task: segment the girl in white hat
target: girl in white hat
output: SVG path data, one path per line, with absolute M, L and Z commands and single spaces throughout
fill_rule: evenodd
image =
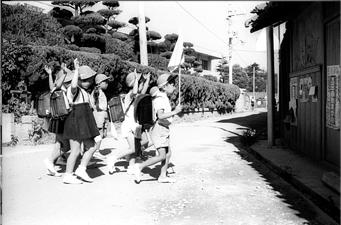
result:
M 91 97 L 86 90 L 90 88 L 93 82 L 93 78 L 97 73 L 87 66 L 79 66 L 79 62 L 75 58 L 74 63 L 75 69 L 71 84 L 67 91 L 67 96 L 69 101 L 72 106 L 72 110 L 66 119 L 64 127 L 64 138 L 70 140 L 71 152 L 67 160 L 66 171 L 63 180 L 64 183 L 71 184 L 80 184 L 83 180 L 87 182 L 93 182 L 93 179 L 89 177 L 86 171 L 86 168 L 96 149 L 94 137 L 99 136 L 99 132 L 97 128 L 95 119 L 92 112 Z M 84 153 L 79 166 L 76 170 L 74 176 L 73 172 L 76 160 L 81 152 L 81 146 L 82 142 L 84 147 Z M 80 180 L 76 178 L 82 178 Z
M 60 150 L 67 151 L 70 149 L 69 141 L 64 139 L 63 136 L 65 117 L 63 118 L 51 118 L 49 122 L 49 126 L 48 131 L 56 134 L 55 146 L 48 158 L 44 159 L 44 163 L 47 169 L 49 175 L 58 177 L 61 176 L 61 173 L 58 173 L 54 166 L 57 159 L 61 154 Z M 51 92 L 60 89 L 66 93 L 67 84 L 69 86 L 73 75 L 72 71 L 69 70 L 63 62 L 60 71 L 56 74 L 56 78 L 54 82 L 52 76 L 52 69 L 48 66 L 43 67 L 48 74 L 49 78 L 49 86 Z

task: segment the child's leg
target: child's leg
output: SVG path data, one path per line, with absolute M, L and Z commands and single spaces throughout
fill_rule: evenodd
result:
M 162 148 L 157 149 L 158 153 L 159 153 L 158 155 L 148 159 L 145 161 L 141 163 L 136 163 L 133 167 L 133 172 L 135 175 L 135 180 L 136 182 L 140 182 L 141 176 L 141 170 L 146 167 L 157 163 L 163 161 L 165 161 L 166 157 L 166 148 L 160 147 Z M 164 163 L 165 165 L 165 162 Z
M 84 151 L 85 151 L 81 160 L 81 162 L 77 169 L 76 168 L 75 174 L 79 177 L 85 181 L 89 182 L 93 182 L 93 179 L 89 177 L 86 171 L 86 168 L 95 151 L 96 151 L 96 145 L 94 140 L 92 139 L 85 139 L 84 141 L 83 139 Z
M 73 175 L 73 173 L 74 167 L 78 156 L 80 153 L 81 144 L 80 141 L 70 139 L 70 142 L 71 152 L 67 160 L 66 167 L 66 171 L 63 179 L 63 183 L 70 184 L 80 184 L 83 182 L 79 180 Z
M 71 151 L 69 156 L 67 160 L 66 169 L 66 173 L 72 174 L 74 169 L 75 164 L 78 156 L 80 154 L 80 150 L 81 144 L 78 140 L 71 140 L 70 138 L 70 143 Z
M 44 159 L 44 163 L 48 171 L 48 174 L 54 176 L 61 176 L 61 174 L 57 172 L 54 166 L 55 162 L 60 155 L 61 142 L 59 141 L 61 140 L 60 137 L 61 136 L 60 134 L 56 134 L 56 141 L 53 149 L 51 153 L 48 158 Z
M 165 177 L 167 176 L 167 172 L 168 166 L 170 160 L 171 154 L 171 149 L 168 147 L 166 150 L 166 159 L 162 161 L 161 168 L 160 178 L 161 177 Z
M 49 162 L 51 162 L 53 165 L 57 159 L 60 155 L 60 153 L 61 143 L 58 141 L 57 140 L 52 151 L 48 158 Z
M 157 149 L 157 150 L 159 154 L 156 156 L 150 158 L 143 162 L 139 164 L 138 163 L 138 167 L 140 171 L 144 168 L 148 166 L 153 165 L 157 163 L 165 160 L 166 158 L 166 148 L 161 148 Z
M 86 167 L 88 164 L 94 153 L 97 149 L 97 145 L 93 139 L 85 139 L 87 140 L 83 140 L 84 148 L 84 152 L 80 165 Z

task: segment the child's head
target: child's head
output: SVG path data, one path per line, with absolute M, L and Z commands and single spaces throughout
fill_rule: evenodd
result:
M 172 94 L 175 89 L 175 80 L 176 76 L 172 76 L 171 74 L 163 74 L 159 76 L 157 80 L 157 84 L 160 90 L 166 92 L 168 94 Z
M 92 85 L 94 81 L 94 77 L 96 74 L 96 72 L 92 70 L 89 66 L 84 66 L 86 65 L 79 67 L 79 86 L 80 86 L 85 89 L 89 89 L 91 85 Z
M 126 78 L 126 85 L 130 88 L 132 88 L 134 84 L 135 80 L 135 76 L 136 76 L 134 72 L 132 72 L 128 74 Z
M 97 74 L 95 78 L 95 82 L 97 86 L 99 86 L 102 90 L 106 90 L 108 86 L 108 79 L 110 78 L 103 74 Z
M 159 88 L 156 86 L 155 86 L 151 88 L 149 94 L 150 92 L 151 97 L 154 97 L 152 98 L 156 97 L 159 92 Z

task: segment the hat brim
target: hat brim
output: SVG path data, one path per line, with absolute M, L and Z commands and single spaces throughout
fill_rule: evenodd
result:
M 177 74 L 175 75 L 169 75 L 166 81 L 163 83 L 159 85 L 158 86 L 158 87 L 162 87 L 168 83 L 169 83 L 175 80 L 178 76 Z
M 97 82 L 96 84 L 100 84 L 101 82 L 109 80 L 109 77 L 107 77 Z

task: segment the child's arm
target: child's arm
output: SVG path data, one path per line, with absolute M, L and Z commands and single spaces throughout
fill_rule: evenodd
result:
M 77 57 L 74 61 L 74 66 L 75 70 L 71 83 L 71 90 L 72 94 L 75 94 L 77 89 L 78 84 L 79 70 L 78 72 L 79 67 L 79 63 Z
M 52 71 L 50 67 L 46 65 L 45 64 L 44 68 L 47 73 L 48 73 L 49 79 L 49 85 L 50 91 L 52 91 L 54 87 L 54 84 L 52 76 Z
M 138 91 L 138 82 L 141 77 L 141 74 L 139 74 L 136 72 L 136 68 L 134 71 L 135 75 L 135 79 L 133 89 L 133 94 L 136 95 Z
M 144 83 L 143 90 L 142 88 L 141 94 L 145 94 L 146 93 L 149 86 L 150 78 L 150 73 L 149 73 L 145 75 L 144 74 L 145 79 L 146 79 Z
M 182 107 L 181 105 L 177 105 L 175 109 L 172 111 L 168 113 L 164 113 L 164 110 L 162 109 L 158 110 L 157 113 L 157 117 L 160 119 L 166 119 L 173 116 L 178 114 L 182 111 Z
M 55 86 L 57 89 L 61 88 L 62 85 L 65 79 L 66 75 L 66 67 L 65 63 L 62 63 L 61 68 L 63 71 L 63 75 L 61 76 L 64 76 L 60 79 L 58 79 L 55 85 Z

